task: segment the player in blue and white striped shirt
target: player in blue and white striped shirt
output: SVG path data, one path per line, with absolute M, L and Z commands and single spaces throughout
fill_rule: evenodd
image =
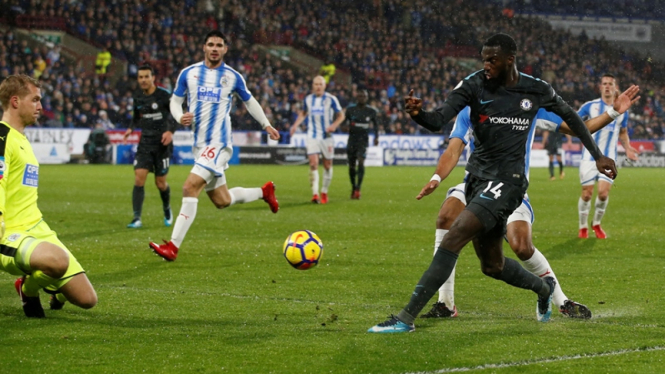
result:
M 170 104 L 171 114 L 176 121 L 186 126 L 191 126 L 194 134 L 194 146 L 195 164 L 185 182 L 183 189 L 183 199 L 181 209 L 174 226 L 171 240 L 161 245 L 151 242 L 150 247 L 160 256 L 169 261 L 175 260 L 180 246 L 196 215 L 199 194 L 205 189 L 210 199 L 217 208 L 221 209 L 235 204 L 255 201 L 262 198 L 269 205 L 272 212 L 277 213 L 279 206 L 274 194 L 274 182 L 267 182 L 262 188 L 248 188 L 236 187 L 228 190 L 225 171 L 228 167 L 228 162 L 233 154 L 230 112 L 234 93 L 243 100 L 248 111 L 261 125 L 273 140 L 279 140 L 279 132 L 271 126 L 260 105 L 251 95 L 242 76 L 223 62 L 223 58 L 228 49 L 227 39 L 222 32 L 214 30 L 205 35 L 203 50 L 205 54 L 205 60 L 187 67 L 180 72 Z M 186 97 L 188 113 L 183 113 L 182 105 Z
M 303 109 L 290 129 L 290 133 L 292 136 L 300 124 L 305 121 L 307 128 L 307 134 L 306 145 L 310 168 L 310 181 L 313 195 L 312 202 L 324 204 L 328 202 L 328 189 L 332 179 L 333 171 L 332 166 L 334 154 L 334 143 L 332 134 L 346 118 L 338 100 L 335 96 L 325 92 L 326 83 L 324 77 L 316 76 L 313 80 L 312 87 L 313 93 L 306 96 L 303 105 Z M 324 171 L 321 192 L 321 199 L 319 199 L 318 175 L 319 153 L 323 156 Z
M 593 136 L 596 143 L 604 155 L 616 161 L 617 155 L 617 144 L 619 140 L 626 151 L 626 156 L 632 160 L 637 160 L 638 151 L 631 146 L 627 130 L 628 112 L 620 114 L 613 110 L 614 101 L 618 93 L 615 77 L 610 74 L 606 74 L 601 77 L 600 89 L 601 93 L 601 98 L 585 103 L 577 113 L 583 118 L 594 118 L 606 112 L 615 120 Z M 590 201 L 593 194 L 594 184 L 598 180 L 598 194 L 595 201 L 595 212 L 592 225 L 595 234 L 598 239 L 606 239 L 606 233 L 602 230 L 600 223 L 607 207 L 609 194 L 613 180 L 599 173 L 595 165 L 595 160 L 585 148 L 579 168 L 580 182 L 582 186 L 582 193 L 578 202 L 579 222 L 579 238 L 588 238 L 588 217 L 590 210 Z

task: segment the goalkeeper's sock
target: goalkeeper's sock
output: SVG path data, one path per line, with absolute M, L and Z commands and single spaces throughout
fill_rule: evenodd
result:
M 26 277 L 23 283 L 22 290 L 25 295 L 29 297 L 33 297 L 38 296 L 39 289 L 47 287 L 57 282 L 58 280 L 47 275 L 40 270 L 36 270 Z

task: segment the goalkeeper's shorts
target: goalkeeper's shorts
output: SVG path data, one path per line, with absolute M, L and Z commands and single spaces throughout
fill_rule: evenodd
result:
M 59 247 L 67 253 L 69 260 L 68 268 L 65 274 L 55 283 L 44 289 L 48 292 L 55 292 L 67 283 L 70 279 L 76 275 L 85 272 L 78 261 L 62 242 L 57 237 L 56 233 L 42 220 L 31 228 L 23 231 L 17 231 L 7 230 L 4 236 L 0 242 L 0 269 L 13 275 L 23 276 L 31 274 L 33 270 L 30 266 L 30 257 L 35 248 L 41 243 L 46 242 L 53 244 Z

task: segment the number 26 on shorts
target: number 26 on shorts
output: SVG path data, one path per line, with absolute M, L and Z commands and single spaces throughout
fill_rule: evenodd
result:
M 210 160 L 214 159 L 215 155 L 216 148 L 214 147 L 206 146 L 203 151 L 202 150 L 201 156 Z

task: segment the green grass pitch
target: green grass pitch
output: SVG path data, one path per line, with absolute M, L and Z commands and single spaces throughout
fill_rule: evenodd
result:
M 385 373 L 508 372 L 665 373 L 665 292 L 664 189 L 665 169 L 621 169 L 603 223 L 609 240 L 577 239 L 577 203 L 580 191 L 576 168 L 567 168 L 567 179 L 549 182 L 546 168 L 532 170 L 529 192 L 536 216 L 533 228 L 534 243 L 549 260 L 569 298 L 589 305 L 595 316 L 589 321 L 569 320 L 555 312 L 550 323 L 538 323 L 535 318 L 536 295 L 483 276 L 470 245 L 460 254 L 456 283 L 456 302 L 461 316 L 454 320 L 417 320 L 414 334 L 370 335 L 365 330 L 402 308 L 432 257 L 436 214 L 448 187 L 460 182 L 464 170 L 458 167 L 433 195 L 419 202 L 414 198 L 431 175 L 434 167 L 401 167 L 367 168 L 361 201 L 350 200 L 350 186 L 346 167 L 336 167 L 328 205 L 311 205 L 307 166 L 232 166 L 227 175 L 230 186 L 254 187 L 273 179 L 282 209 L 275 215 L 260 201 L 219 211 L 202 195 L 197 216 L 175 262 L 167 263 L 150 252 L 147 242 L 170 238 L 171 229 L 163 227 L 160 198 L 150 176 L 146 188 L 142 230 L 130 230 L 133 172 L 131 166 L 85 166 L 61 165 L 41 167 L 39 205 L 48 224 L 78 258 L 98 292 L 99 303 L 93 310 L 82 310 L 67 304 L 62 311 L 46 311 L 46 320 L 25 319 L 10 275 L 0 274 L 0 321 L 1 373 Z M 320 236 L 326 248 L 319 266 L 306 272 L 293 269 L 282 256 L 282 244 L 289 233 L 301 229 L 310 229 Z M 181 188 L 190 168 L 174 166 L 169 176 L 174 213 L 180 208 Z M 42 294 L 42 303 L 48 308 L 46 295 Z M 507 244 L 503 249 L 514 258 Z

